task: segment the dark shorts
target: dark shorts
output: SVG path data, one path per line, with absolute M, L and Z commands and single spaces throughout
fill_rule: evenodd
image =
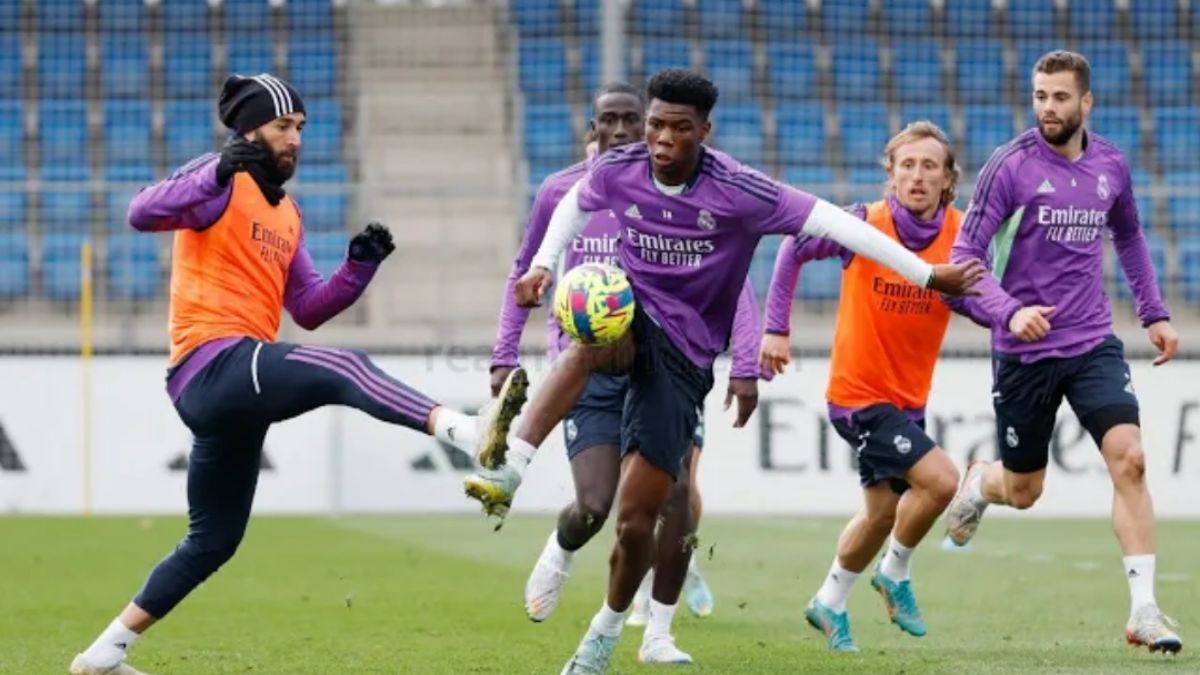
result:
M 1027 364 L 1015 356 L 995 354 L 993 360 L 994 375 L 993 402 L 996 415 L 997 441 L 1001 459 L 1006 469 L 1018 473 L 1031 473 L 1044 469 L 1048 464 L 1050 444 L 1059 407 L 1065 397 L 1083 426 L 1099 445 L 1105 433 L 1118 424 L 1139 424 L 1138 404 L 1121 340 L 1110 336 L 1087 353 L 1072 358 L 1050 358 Z
M 590 375 L 583 394 L 564 420 L 563 429 L 568 458 L 572 460 L 582 451 L 592 447 L 609 446 L 618 452 L 621 445 L 622 414 L 629 381 L 628 376 L 596 373 Z
M 637 355 L 630 373 L 629 392 L 625 400 L 622 431 L 622 453 L 637 451 L 651 464 L 674 477 L 679 473 L 682 461 L 690 455 L 700 421 L 700 414 L 705 398 L 713 385 L 712 368 L 702 368 L 691 362 L 668 338 L 661 328 L 639 308 L 632 325 Z
M 857 411 L 848 417 L 832 420 L 833 427 L 857 452 L 861 486 L 870 487 L 886 481 L 897 494 L 903 493 L 910 486 L 902 478 L 919 460 L 938 444 L 925 433 L 925 423 L 923 419 L 915 421 L 894 405 L 885 403 L 871 406 Z

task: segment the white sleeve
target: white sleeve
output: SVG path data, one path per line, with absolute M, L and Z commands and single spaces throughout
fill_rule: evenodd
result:
M 568 244 L 580 234 L 588 222 L 589 213 L 580 209 L 578 201 L 579 183 L 577 182 L 562 198 L 551 215 L 543 241 L 531 262 L 531 267 L 541 267 L 552 271 L 556 269 L 561 254 Z
M 801 228 L 803 233 L 835 241 L 856 254 L 865 256 L 894 270 L 916 285 L 926 288 L 932 277 L 933 267 L 896 241 L 839 207 L 824 200 L 818 200 Z

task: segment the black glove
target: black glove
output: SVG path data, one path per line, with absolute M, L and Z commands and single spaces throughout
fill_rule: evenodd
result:
M 391 233 L 385 226 L 377 222 L 371 222 L 363 231 L 352 238 L 349 246 L 348 257 L 353 261 L 378 264 L 394 251 L 395 247 Z
M 242 138 L 238 137 L 231 140 L 222 148 L 216 170 L 216 178 L 219 185 L 223 187 L 227 186 L 232 176 L 239 171 L 244 171 L 270 157 L 268 152 L 258 144 L 247 141 Z

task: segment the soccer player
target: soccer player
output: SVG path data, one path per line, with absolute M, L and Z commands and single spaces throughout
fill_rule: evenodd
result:
M 937 357 L 953 308 L 971 316 L 973 299 L 953 298 L 949 306 L 930 291 L 908 283 L 898 275 L 832 241 L 804 235 L 786 238 L 780 249 L 768 298 L 767 332 L 762 341 L 762 365 L 781 374 L 790 360 L 790 312 L 801 265 L 812 260 L 839 257 L 843 267 L 839 308 L 833 344 L 827 401 L 830 420 L 841 437 L 856 448 L 865 508 L 849 522 L 841 536 L 829 574 L 804 612 L 809 623 L 827 635 L 830 650 L 856 651 L 845 603 L 854 583 L 890 537 L 890 545 L 869 581 L 882 597 L 891 620 L 904 631 L 918 637 L 926 634 L 926 626 L 917 605 L 910 580 L 911 554 L 952 499 L 959 477 L 952 460 L 925 431 L 925 409 Z M 889 141 L 883 153 L 888 192 L 883 200 L 851 207 L 850 211 L 932 264 L 947 261 L 963 215 L 952 206 L 960 172 L 949 140 L 936 125 L 922 120 L 909 125 Z
M 234 555 L 246 529 L 258 477 L 263 441 L 270 425 L 325 405 L 337 404 L 355 407 L 380 420 L 427 433 L 474 453 L 476 443 L 502 442 L 524 399 L 525 373 L 515 369 L 502 384 L 499 403 L 478 418 L 447 409 L 381 371 L 362 352 L 275 342 L 282 309 L 286 308 L 301 327 L 313 330 L 354 303 L 394 247 L 389 231 L 375 222 L 350 240 L 347 258 L 329 280 L 322 280 L 305 248 L 302 215 L 283 187 L 297 167 L 306 112 L 301 96 L 291 85 L 266 73 L 252 77 L 231 76 L 224 84 L 218 105 L 222 122 L 235 133 L 219 154 L 207 154 L 190 162 L 172 176 L 137 193 L 129 208 L 129 223 L 139 231 L 175 231 L 170 300 L 170 363 L 166 388 L 180 417 L 195 436 L 188 464 L 189 531 L 176 548 L 156 566 L 133 601 L 69 667 L 73 675 L 135 675 L 139 672 L 124 663 L 126 652 L 142 634 Z
M 529 617 L 536 622 L 546 620 L 556 607 L 575 555 L 603 526 L 611 509 L 619 479 L 621 418 L 628 376 L 593 372 L 581 398 L 564 421 L 564 434 L 576 492 L 575 500 L 560 512 L 557 529 L 552 532 L 525 586 L 525 608 Z M 497 392 L 518 362 L 519 341 L 530 310 L 515 305 L 514 284 L 528 271 L 532 257 L 542 242 L 551 214 L 563 195 L 585 174 L 587 162 L 581 162 L 543 180 L 532 207 L 526 233 L 505 287 L 491 369 L 493 392 Z M 660 596 L 678 597 L 685 575 L 691 578 L 697 614 L 711 609 L 711 595 L 695 567 L 689 564 L 683 542 L 693 536 L 697 520 L 691 507 L 695 481 L 683 476 L 674 486 L 664 514 L 656 565 L 666 572 L 659 584 L 677 584 L 673 591 L 659 591 Z M 625 82 L 605 84 L 594 99 L 590 135 L 598 153 L 642 139 L 645 105 L 642 92 Z M 609 211 L 595 212 L 564 258 L 563 271 L 588 262 L 615 264 L 620 223 Z M 758 377 L 755 349 L 759 326 L 753 292 L 747 282 L 739 309 L 732 377 Z M 639 656 L 643 662 L 690 663 L 691 657 L 677 648 L 670 633 L 671 615 L 660 611 L 649 626 Z M 565 349 L 569 342 L 551 313 L 548 327 L 551 357 Z M 684 473 L 690 476 L 703 441 L 698 428 L 692 462 Z
M 631 374 L 622 428 L 623 461 L 608 595 L 564 673 L 605 672 L 632 599 L 653 555 L 655 520 L 688 453 L 700 406 L 713 383 L 712 360 L 728 346 L 738 296 L 759 239 L 766 234 L 808 234 L 836 239 L 857 252 L 887 264 L 918 285 L 955 293 L 965 292 L 983 271 L 979 262 L 934 267 L 865 223 L 833 205 L 776 182 L 703 144 L 711 128 L 708 117 L 718 97 L 712 81 L 690 71 L 670 69 L 657 72 L 649 81 L 645 142 L 613 149 L 598 158 L 558 204 L 531 270 L 516 285 L 518 305 L 536 305 L 551 284 L 560 253 L 587 222 L 589 212 L 612 210 L 621 224 L 618 257 L 634 288 L 638 308 L 629 334 L 608 348 L 590 349 L 572 345 L 560 356 L 507 450 L 507 464 L 474 477 L 489 489 L 478 493 L 486 507 L 508 504 L 536 447 L 576 403 L 592 370 L 615 370 Z M 757 399 L 757 380 L 737 380 L 738 417 L 734 425 L 744 425 Z
M 1083 128 L 1093 105 L 1088 61 L 1076 52 L 1054 51 L 1041 56 L 1032 72 L 1033 108 L 1037 125 L 995 151 L 983 170 L 952 256 L 954 260 L 981 257 L 993 246 L 992 274 L 981 282 L 980 304 L 992 321 L 994 359 L 993 399 L 1000 461 L 972 463 L 947 514 L 948 535 L 961 546 L 972 538 L 989 503 L 1028 509 L 1042 493 L 1056 413 L 1064 396 L 1101 451 L 1114 485 L 1112 516 L 1132 599 L 1126 634 L 1129 643 L 1175 652 L 1183 645 L 1171 622 L 1157 607 L 1154 591 L 1155 547 L 1153 507 L 1145 479 L 1145 454 L 1140 436 L 1138 403 L 1121 341 L 1113 335 L 1110 303 L 1103 287 L 1102 240 L 1109 233 L 1133 293 L 1138 315 L 1158 353 L 1153 365 L 1161 365 L 1175 356 L 1179 341 L 1161 297 L 1137 212 L 1126 158 L 1111 142 Z

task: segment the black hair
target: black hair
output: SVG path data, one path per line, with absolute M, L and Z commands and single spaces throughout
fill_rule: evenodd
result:
M 669 103 L 693 106 L 702 118 L 706 119 L 717 102 L 719 94 L 718 89 L 712 81 L 697 73 L 682 69 L 668 68 L 657 72 L 650 79 L 647 85 L 647 97 L 652 100 L 656 99 Z
M 624 81 L 612 81 L 603 85 L 595 94 L 593 98 L 593 108 L 595 104 L 602 97 L 609 94 L 627 94 L 635 97 L 644 108 L 645 100 L 643 92 L 636 87 Z

